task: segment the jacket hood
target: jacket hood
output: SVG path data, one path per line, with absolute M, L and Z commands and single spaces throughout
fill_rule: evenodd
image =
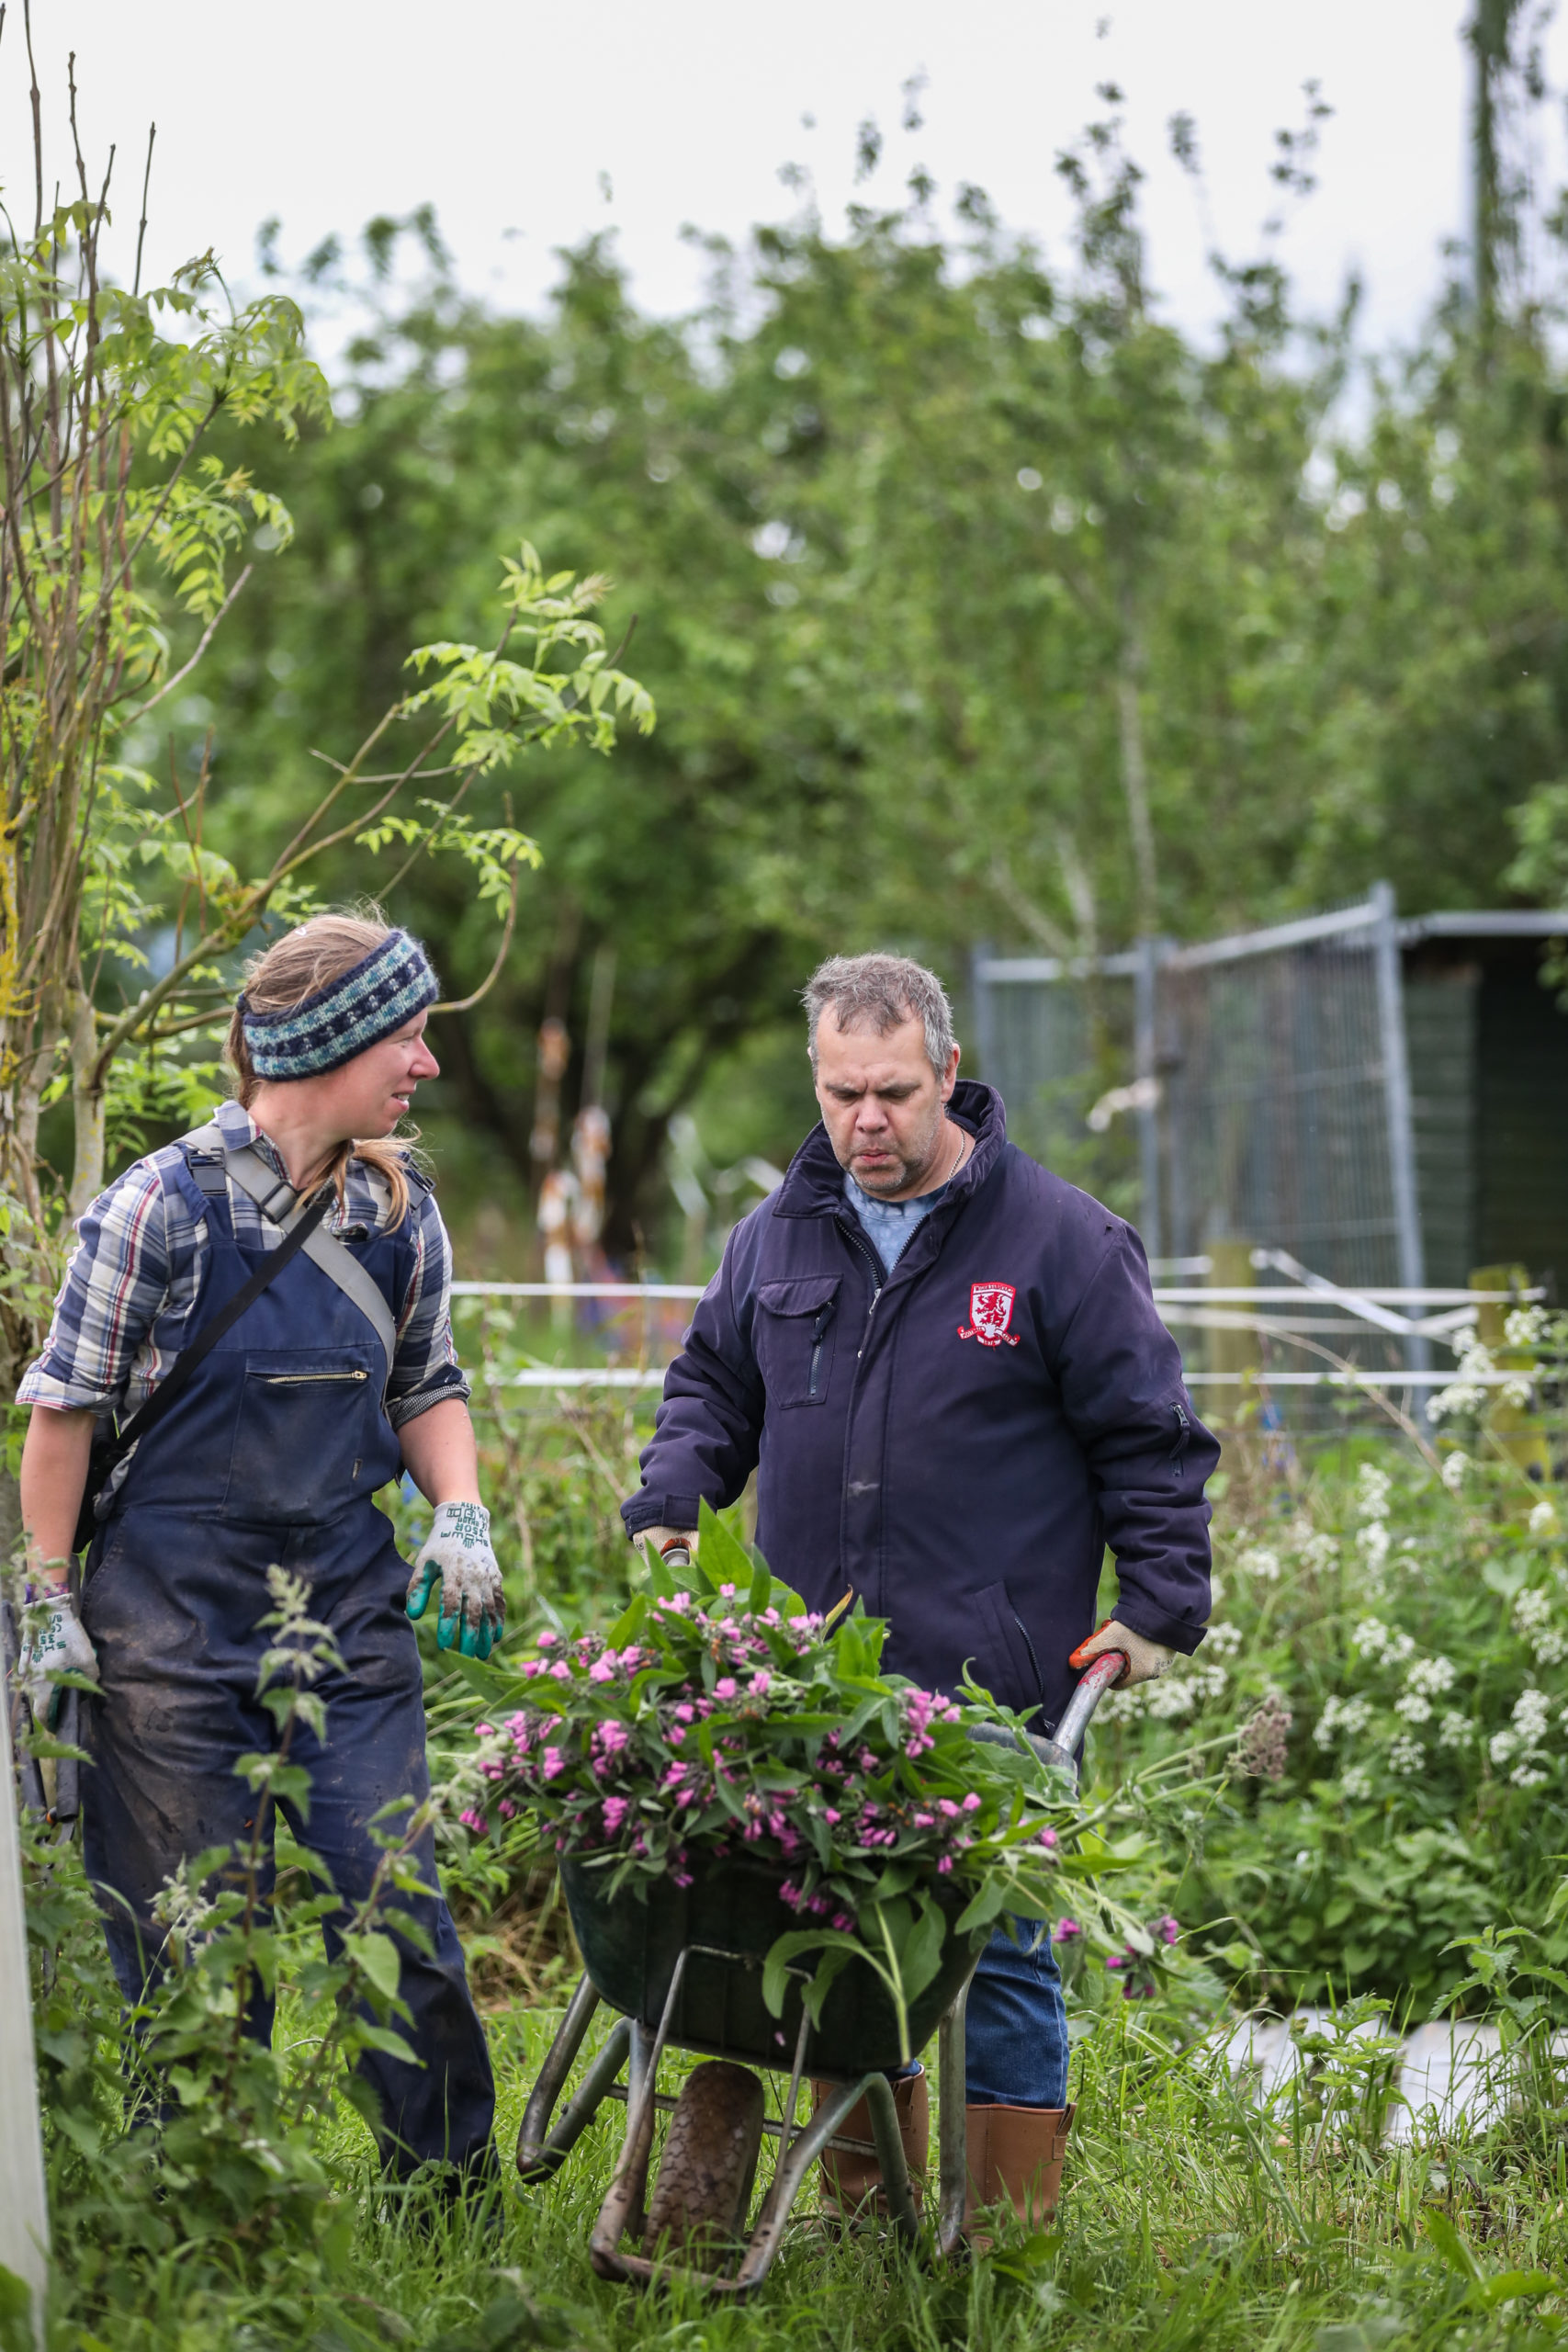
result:
M 996 1166 L 1007 1144 L 1006 1113 L 1002 1098 L 995 1089 L 980 1081 L 960 1080 L 947 1106 L 948 1116 L 975 1137 L 975 1149 L 965 1165 L 950 1180 L 946 1197 L 954 1203 L 983 1185 Z M 824 1125 L 818 1123 L 798 1149 L 773 1202 L 773 1216 L 799 1217 L 837 1214 L 844 1207 L 844 1170 L 838 1161 Z

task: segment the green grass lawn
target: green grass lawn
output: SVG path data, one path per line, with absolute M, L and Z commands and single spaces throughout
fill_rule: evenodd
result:
M 265 2244 L 243 2252 L 174 2245 L 154 2257 L 115 2241 L 114 2215 L 56 2203 L 60 2268 L 51 2345 L 83 2352 L 308 2346 L 322 2351 L 397 2345 L 464 2352 L 514 2346 L 763 2347 L 777 2352 L 936 2352 L 936 2347 L 1105 2346 L 1242 2348 L 1523 2345 L 1555 2340 L 1568 2293 L 1564 2112 L 1528 2097 L 1491 2132 L 1415 2149 L 1377 2145 L 1375 2085 L 1351 2063 L 1262 2108 L 1203 2050 L 1174 2057 L 1145 2021 L 1119 2020 L 1077 2051 L 1074 2087 L 1081 2101 L 1060 2229 L 1049 2237 L 1004 2229 L 992 2254 L 956 2270 L 937 2265 L 927 2244 L 911 2258 L 874 2229 L 836 2242 L 823 2232 L 808 2189 L 773 2275 L 750 2305 L 732 2308 L 679 2283 L 648 2294 L 594 2278 L 586 2243 L 612 2167 L 625 2111 L 607 2105 L 552 2185 L 521 2189 L 510 2161 L 522 2104 L 558 2013 L 536 2010 L 491 2019 L 501 2098 L 502 2183 L 490 2198 L 446 2213 L 423 2191 L 408 2200 L 375 2184 L 367 2136 L 345 2109 L 330 2165 L 355 2212 L 352 2238 L 332 2261 Z

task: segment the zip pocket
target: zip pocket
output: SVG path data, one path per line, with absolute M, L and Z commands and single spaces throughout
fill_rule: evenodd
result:
M 1191 1432 L 1191 1424 L 1190 1417 L 1182 1402 L 1175 1401 L 1171 1408 L 1177 1422 L 1176 1442 L 1168 1458 L 1173 1465 L 1179 1466 L 1184 1457 Z
M 831 1384 L 841 1278 L 837 1272 L 780 1279 L 758 1286 L 752 1343 L 770 1411 L 777 1408 L 819 1407 L 826 1403 Z
M 812 1343 L 807 1390 L 808 1399 L 815 1399 L 818 1392 L 818 1377 L 825 1334 L 833 1314 L 836 1302 L 830 1299 L 818 1311 L 812 1329 Z
M 364 1369 L 341 1370 L 295 1374 L 256 1375 L 262 1384 L 270 1387 L 295 1386 L 366 1382 L 369 1376 Z

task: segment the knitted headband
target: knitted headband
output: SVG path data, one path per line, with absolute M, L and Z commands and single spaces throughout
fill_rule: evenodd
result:
M 255 1012 L 243 994 L 238 999 L 245 1044 L 255 1075 L 265 1080 L 295 1080 L 331 1071 L 391 1035 L 439 998 L 439 985 L 421 943 L 399 929 L 345 972 L 291 1008 L 279 1012 Z

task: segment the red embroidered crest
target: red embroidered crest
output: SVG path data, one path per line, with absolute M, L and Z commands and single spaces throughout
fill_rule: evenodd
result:
M 1001 1282 L 981 1282 L 971 1286 L 971 1324 L 958 1327 L 960 1339 L 976 1339 L 983 1346 L 1019 1345 L 1019 1338 L 1009 1331 L 1016 1293 L 1014 1285 Z

